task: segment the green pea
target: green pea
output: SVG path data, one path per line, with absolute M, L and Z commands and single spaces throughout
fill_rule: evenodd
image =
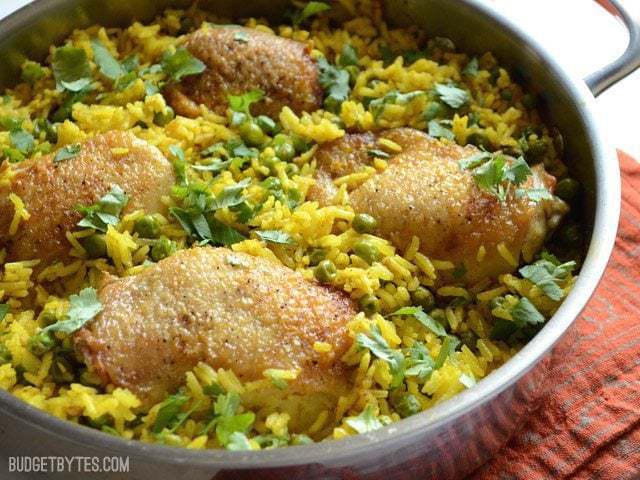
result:
M 51 350 L 56 344 L 56 340 L 54 336 L 50 333 L 45 331 L 41 331 L 29 339 L 28 343 L 28 347 L 29 351 L 35 355 L 40 356 Z
M 337 274 L 337 270 L 334 264 L 331 260 L 325 259 L 318 263 L 314 270 L 314 275 L 316 279 L 322 283 L 329 283 L 335 278 Z
M 320 262 L 326 258 L 326 251 L 322 249 L 313 249 L 309 255 L 309 257 L 310 265 L 314 266 L 319 264 Z
M 74 370 L 72 365 L 70 361 L 64 357 L 60 356 L 56 356 L 52 362 L 51 371 L 51 375 L 53 379 L 56 383 L 68 383 L 73 381 L 75 377 Z
M 166 237 L 162 236 L 157 240 L 155 241 L 152 247 L 151 252 L 151 257 L 153 261 L 157 262 L 171 255 L 176 252 L 176 247 L 175 242 L 171 241 Z
M 359 300 L 359 304 L 362 309 L 366 315 L 371 315 L 380 311 L 380 304 L 379 299 L 375 296 L 371 294 L 364 294 Z
M 421 411 L 421 405 L 417 398 L 413 394 L 406 393 L 401 396 L 394 404 L 395 409 L 398 414 L 403 418 L 411 416 Z
M 105 236 L 101 234 L 94 234 L 81 240 L 81 243 L 90 258 L 96 258 L 105 257 L 107 254 L 107 247 L 106 245 Z
M 295 157 L 296 153 L 295 149 L 292 143 L 288 142 L 286 143 L 282 143 L 275 146 L 274 150 L 277 157 L 286 162 L 290 161 Z
M 525 151 L 525 157 L 529 160 L 537 160 L 546 154 L 547 150 L 547 143 L 542 139 L 537 139 L 535 140 L 528 141 L 527 147 Z
M 136 221 L 134 227 L 134 232 L 138 234 L 142 238 L 157 238 L 160 233 L 160 225 L 157 219 L 153 216 L 149 215 L 145 215 Z
M 562 199 L 566 201 L 571 201 L 577 197 L 580 193 L 581 187 L 580 183 L 576 180 L 572 178 L 568 177 L 561 180 L 557 183 L 555 191 L 555 195 Z
M 269 117 L 265 115 L 259 115 L 255 120 L 257 124 L 261 129 L 264 132 L 268 134 L 274 134 L 277 129 L 277 125 L 274 120 Z
M 375 218 L 368 214 L 364 213 L 357 213 L 354 217 L 352 224 L 354 230 L 359 233 L 371 233 L 375 230 L 377 226 L 377 222 Z
M 0 345 L 0 365 L 7 364 L 5 363 L 10 363 L 12 359 L 12 355 L 11 354 L 5 345 Z
M 246 121 L 240 125 L 239 130 L 240 135 L 242 138 L 248 145 L 256 147 L 261 146 L 265 141 L 266 137 L 264 133 L 260 127 L 255 123 L 251 121 Z
M 558 236 L 558 241 L 565 246 L 569 248 L 579 248 L 582 244 L 583 237 L 581 229 L 579 225 L 575 223 L 571 223 L 566 225 L 559 231 Z
M 296 135 L 292 135 L 291 140 L 295 149 L 298 154 L 303 153 L 309 150 L 310 149 L 310 145 L 301 137 Z
M 415 291 L 411 292 L 412 303 L 419 306 L 423 307 L 424 310 L 428 312 L 435 307 L 435 297 L 431 291 L 424 287 L 420 286 Z
M 370 242 L 366 240 L 360 240 L 354 244 L 353 249 L 354 253 L 368 263 L 371 264 L 378 260 L 380 256 L 378 249 Z
M 274 156 L 275 157 L 268 157 L 263 160 L 262 164 L 269 169 L 272 174 L 276 174 L 276 167 L 280 162 L 279 158 Z
M 430 101 L 426 106 L 423 114 L 425 121 L 430 121 L 435 119 L 444 117 L 446 114 L 446 108 L 440 102 L 434 101 Z
M 154 123 L 159 126 L 164 126 L 166 125 L 175 118 L 175 112 L 171 107 L 167 106 L 165 110 L 161 112 L 156 112 L 153 119 Z

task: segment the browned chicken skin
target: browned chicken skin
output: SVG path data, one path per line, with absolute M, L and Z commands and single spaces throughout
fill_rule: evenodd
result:
M 82 216 L 74 208 L 79 204 L 90 205 L 109 191 L 113 185 L 118 185 L 131 197 L 124 212 L 143 208 L 148 212 L 164 211 L 160 196 L 169 193 L 175 181 L 172 166 L 158 149 L 126 132 L 113 131 L 93 138 L 84 143 L 78 155 L 68 160 L 54 162 L 54 154 L 9 166 L 6 162 L 1 169 L 11 168 L 13 176 L 9 187 L 0 187 L 0 248 L 6 248 L 8 261 L 42 259 L 41 265 L 68 259 L 69 245 L 64 233 L 73 229 Z M 30 219 L 22 221 L 15 236 L 9 236 L 9 227 L 14 214 L 14 208 L 8 197 L 12 192 L 20 197 L 30 215 Z
M 179 84 L 168 87 L 165 92 L 169 102 L 176 112 L 184 116 L 194 117 L 199 115 L 199 103 L 224 116 L 228 104 L 227 95 L 239 95 L 254 89 L 261 89 L 265 94 L 265 98 L 251 107 L 254 115 L 265 114 L 276 118 L 283 106 L 288 106 L 297 113 L 316 110 L 322 106 L 323 93 L 318 81 L 318 67 L 310 56 L 308 47 L 302 43 L 253 29 L 240 27 L 206 27 L 188 35 L 185 46 L 191 53 L 205 63 L 207 68 L 201 75 L 184 78 Z
M 263 378 L 263 371 L 270 368 L 299 369 L 299 376 L 289 387 L 294 393 L 343 392 L 347 384 L 347 373 L 339 360 L 351 343 L 346 324 L 357 312 L 346 294 L 306 280 L 298 273 L 271 261 L 222 248 L 203 247 L 181 251 L 134 276 L 109 281 L 98 291 L 104 309 L 94 321 L 75 335 L 76 344 L 93 370 L 106 382 L 130 389 L 148 404 L 156 402 L 183 383 L 185 374 L 201 361 L 215 368 L 231 369 L 243 382 Z M 330 354 L 314 351 L 314 342 L 325 342 L 333 346 Z
M 315 156 L 318 168 L 316 183 L 309 193 L 309 198 L 324 204 L 329 204 L 337 191 L 332 179 L 354 172 L 371 161 L 366 151 L 377 147 L 377 140 L 382 136 L 402 146 L 402 151 L 391 158 L 387 169 L 371 178 L 350 192 L 350 202 L 356 212 L 368 213 L 378 220 L 377 233 L 402 249 L 406 248 L 414 235 L 420 239 L 420 250 L 431 258 L 450 261 L 457 265 L 465 264 L 466 273 L 460 280 L 470 283 L 515 270 L 498 252 L 497 247 L 502 241 L 516 259 L 521 254 L 528 262 L 542 246 L 546 234 L 566 211 L 566 205 L 558 199 L 535 202 L 512 195 L 503 203 L 477 186 L 470 172 L 461 170 L 457 162 L 478 152 L 473 146 L 464 147 L 436 140 L 417 130 L 403 127 L 379 133 L 351 134 L 320 147 Z M 546 188 L 553 192 L 555 178 L 545 172 L 542 166 L 536 166 L 525 187 Z M 480 247 L 484 247 L 486 254 L 480 262 L 477 255 Z

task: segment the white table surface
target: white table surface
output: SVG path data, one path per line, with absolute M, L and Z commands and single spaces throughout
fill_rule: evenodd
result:
M 584 77 L 609 62 L 625 49 L 627 39 L 626 33 L 620 24 L 593 1 L 587 0 L 537 0 L 533 1 L 513 0 L 481 0 L 504 12 L 535 37 L 559 59 L 565 67 Z M 602 119 L 605 132 L 615 145 L 640 159 L 640 123 L 636 112 L 640 102 L 640 72 L 639 70 L 597 98 L 598 109 Z M 30 0 L 0 0 L 0 19 L 16 9 L 30 2 Z M 640 14 L 640 3 L 636 0 L 624 0 L 625 6 Z

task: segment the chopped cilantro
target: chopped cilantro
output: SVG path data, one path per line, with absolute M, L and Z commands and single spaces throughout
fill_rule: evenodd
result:
M 0 127 L 8 131 L 18 130 L 22 128 L 22 124 L 23 120 L 20 118 L 14 117 L 0 116 Z
M 295 26 L 298 26 L 310 18 L 322 12 L 331 9 L 330 5 L 324 2 L 310 1 L 305 6 L 301 11 L 294 14 L 292 19 Z
M 558 265 L 548 260 L 542 259 L 530 265 L 527 265 L 519 269 L 519 273 L 525 278 L 530 281 L 543 291 L 543 293 L 551 299 L 557 301 L 561 300 L 565 294 L 559 284 L 566 280 L 570 274 L 576 267 L 576 262 L 572 261 Z
M 264 97 L 264 92 L 259 89 L 254 89 L 242 95 L 227 95 L 230 109 L 236 112 L 242 113 L 250 117 L 250 108 L 252 104 L 261 101 Z
M 391 158 L 389 154 L 381 150 L 377 149 L 368 149 L 367 152 L 368 156 L 374 158 L 379 158 L 386 159 Z
M 9 310 L 9 305 L 5 303 L 0 303 L 0 321 L 2 321 L 5 317 Z
M 297 242 L 287 233 L 282 231 L 276 230 L 265 230 L 263 231 L 255 231 L 256 235 L 262 240 L 269 243 L 279 244 L 286 245 L 293 245 Z
M 444 339 L 439 353 L 435 361 L 434 365 L 434 369 L 436 370 L 442 367 L 447 359 L 456 349 L 460 344 L 460 340 L 456 337 L 451 335 L 447 335 Z
M 388 363 L 393 377 L 391 384 L 392 388 L 399 386 L 403 378 L 405 369 L 404 358 L 402 352 L 392 349 L 382 335 L 378 327 L 374 325 L 370 330 L 370 336 L 362 333 L 357 334 L 356 339 L 356 343 L 359 348 L 368 348 L 372 354 Z
M 69 298 L 70 307 L 66 315 L 65 319 L 52 324 L 44 328 L 41 332 L 47 333 L 52 332 L 59 332 L 67 334 L 73 333 L 81 328 L 88 322 L 101 312 L 103 307 L 94 288 L 85 288 L 76 295 L 71 295 Z
M 382 428 L 383 425 L 375 415 L 373 406 L 369 404 L 361 413 L 361 414 L 355 417 L 350 417 L 345 420 L 346 423 L 357 432 L 361 434 L 373 431 Z
M 206 434 L 211 428 L 215 427 L 216 435 L 219 442 L 224 446 L 228 445 L 234 432 L 238 432 L 244 434 L 249 430 L 255 420 L 255 415 L 252 411 L 242 414 L 236 414 L 240 404 L 240 398 L 238 394 L 233 392 L 228 393 L 219 395 L 214 405 L 213 412 L 213 417 L 209 423 L 202 430 L 201 434 Z
M 540 324 L 545 322 L 545 318 L 526 297 L 522 297 L 518 302 L 511 310 L 511 315 L 515 323 L 520 326 L 527 324 Z
M 353 66 L 357 66 L 358 62 L 358 58 L 357 53 L 354 47 L 349 44 L 345 44 L 343 47 L 339 57 L 338 64 L 342 67 Z
M 34 138 L 32 134 L 22 129 L 17 129 L 10 132 L 10 139 L 14 147 L 19 150 L 22 154 L 27 155 L 33 150 L 34 146 Z
M 375 119 L 379 118 L 384 112 L 386 106 L 390 104 L 401 105 L 406 105 L 416 98 L 425 95 L 425 91 L 415 91 L 404 93 L 402 93 L 396 90 L 392 90 L 382 97 L 372 100 L 369 104 L 369 109 L 373 114 Z
M 442 325 L 425 312 L 421 306 L 416 307 L 403 307 L 390 314 L 390 316 L 412 316 L 423 326 L 438 336 L 445 336 L 447 335 L 446 331 Z
M 325 92 L 325 96 L 324 105 L 326 109 L 334 113 L 338 113 L 342 103 L 347 100 L 350 93 L 349 74 L 347 71 L 330 64 L 324 57 L 318 58 L 318 65 L 320 73 L 318 79 L 321 86 Z
M 234 39 L 236 42 L 243 43 L 248 43 L 249 41 L 249 36 L 247 32 L 240 30 L 234 33 Z
M 453 85 L 435 84 L 435 90 L 437 95 L 444 103 L 455 109 L 459 108 L 468 102 L 470 98 L 468 92 Z
M 463 75 L 474 77 L 478 75 L 479 71 L 479 62 L 477 58 L 478 57 L 473 57 L 467 64 L 463 70 Z
M 114 58 L 106 47 L 97 39 L 91 39 L 91 45 L 95 62 L 99 68 L 101 73 L 112 80 L 116 80 L 127 73 L 121 64 Z
M 227 449 L 233 451 L 238 451 L 251 450 L 252 448 L 251 444 L 249 440 L 245 434 L 239 431 L 234 431 L 229 437 L 228 442 L 226 446 Z
M 188 401 L 189 397 L 181 392 L 168 396 L 161 404 L 151 431 L 155 434 L 160 434 L 165 428 L 169 428 L 180 420 L 179 414 L 181 413 L 182 408 Z
M 129 198 L 119 186 L 114 185 L 110 191 L 95 204 L 90 206 L 77 206 L 76 209 L 85 217 L 77 223 L 78 227 L 91 228 L 102 232 L 106 232 L 109 225 L 117 225 L 119 221 L 119 216 L 126 205 Z
M 446 125 L 450 124 L 450 121 L 444 120 L 431 120 L 428 124 L 428 134 L 435 138 L 444 138 L 448 140 L 454 140 L 455 136 L 451 129 L 446 126 Z
M 161 64 L 163 72 L 173 81 L 178 82 L 186 76 L 194 75 L 202 73 L 206 68 L 205 64 L 201 61 L 193 56 L 191 54 L 185 47 L 180 47 L 173 53 L 167 52 L 163 55 Z
M 53 54 L 52 67 L 58 89 L 74 92 L 82 91 L 88 88 L 91 83 L 91 68 L 85 51 L 81 48 L 77 48 L 69 46 L 64 46 L 56 49 Z
M 21 78 L 22 80 L 32 85 L 39 80 L 45 77 L 46 73 L 42 66 L 35 62 L 31 61 L 27 61 L 22 65 Z
M 407 368 L 405 372 L 405 376 L 416 376 L 421 381 L 425 381 L 431 374 L 435 367 L 435 363 L 423 343 L 415 342 L 408 350 L 409 357 L 405 360 Z
M 54 157 L 53 162 L 60 162 L 71 159 L 78 155 L 81 150 L 81 144 L 77 143 L 76 144 L 72 144 L 64 146 L 58 151 Z

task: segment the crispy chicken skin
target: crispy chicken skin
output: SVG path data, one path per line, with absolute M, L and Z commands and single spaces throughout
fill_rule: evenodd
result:
M 400 249 L 405 249 L 414 235 L 420 239 L 420 250 L 431 258 L 451 261 L 457 266 L 463 264 L 467 272 L 458 280 L 469 284 L 515 270 L 498 252 L 497 247 L 502 241 L 516 259 L 520 254 L 528 262 L 543 245 L 547 232 L 556 225 L 568 207 L 559 199 L 535 202 L 512 195 L 503 203 L 493 196 L 478 188 L 470 172 L 461 170 L 457 162 L 479 151 L 473 146 L 464 147 L 439 141 L 415 129 L 404 128 L 385 131 L 377 135 L 371 133 L 351 134 L 320 147 L 315 156 L 318 168 L 316 183 L 309 192 L 309 198 L 324 204 L 330 203 L 336 192 L 333 179 L 353 172 L 371 162 L 366 151 L 376 147 L 377 138 L 384 137 L 402 146 L 402 152 L 391 157 L 387 168 L 350 192 L 350 201 L 355 211 L 368 213 L 378 220 L 377 234 L 388 239 Z M 552 192 L 555 186 L 555 178 L 545 172 L 542 166 L 536 166 L 524 187 L 546 188 Z M 484 247 L 486 253 L 483 260 L 478 254 L 480 247 Z
M 75 335 L 75 342 L 88 364 L 105 382 L 132 389 L 145 403 L 153 404 L 184 382 L 184 375 L 201 361 L 215 368 L 231 369 L 243 382 L 260 379 L 267 368 L 299 369 L 298 379 L 289 383 L 291 391 L 302 394 L 344 391 L 347 385 L 347 372 L 339 360 L 351 344 L 346 325 L 357 312 L 346 294 L 304 279 L 299 273 L 265 259 L 223 248 L 202 247 L 181 251 L 134 276 L 107 281 L 98 291 L 104 309 L 94 321 Z M 319 353 L 314 350 L 314 342 L 327 342 L 333 347 L 330 353 Z
M 67 259 L 70 246 L 65 237 L 65 232 L 73 230 L 82 216 L 74 208 L 79 204 L 88 205 L 93 203 L 109 191 L 113 185 L 119 185 L 130 197 L 125 212 L 143 208 L 148 212 L 164 211 L 160 196 L 168 194 L 175 181 L 172 166 L 157 148 L 126 132 L 113 131 L 92 138 L 83 144 L 80 152 L 74 158 L 54 163 L 54 154 L 9 166 L 6 162 L 1 169 L 11 168 L 13 176 L 9 187 L 0 187 L 0 247 L 6 248 L 9 261 L 41 259 L 41 265 Z M 16 234 L 10 238 L 8 232 L 14 213 L 14 208 L 8 197 L 12 192 L 22 199 L 31 218 L 22 221 Z
M 216 113 L 224 115 L 228 104 L 227 95 L 239 95 L 254 89 L 261 89 L 265 94 L 265 98 L 251 107 L 254 115 L 264 114 L 276 118 L 283 106 L 288 106 L 297 113 L 316 110 L 322 106 L 323 93 L 318 81 L 318 67 L 309 54 L 309 48 L 302 43 L 253 29 L 240 27 L 206 27 L 188 35 L 185 45 L 189 52 L 206 64 L 206 69 L 202 74 L 184 78 L 179 84 L 168 87 L 165 92 L 169 102 L 176 112 L 184 116 L 194 117 L 199 115 L 199 104 L 203 104 Z

